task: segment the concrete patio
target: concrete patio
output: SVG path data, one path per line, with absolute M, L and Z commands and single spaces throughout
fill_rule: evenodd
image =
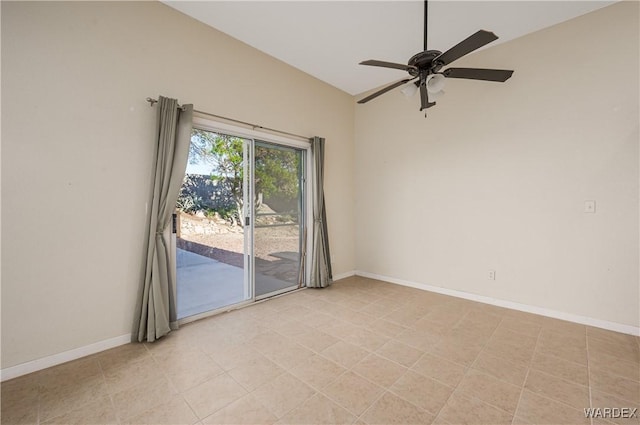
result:
M 176 253 L 177 273 L 177 313 L 179 319 L 238 303 L 251 297 L 245 296 L 244 279 L 244 270 L 186 250 L 178 248 Z M 256 272 L 256 295 L 260 296 L 292 286 L 291 282 L 264 275 Z

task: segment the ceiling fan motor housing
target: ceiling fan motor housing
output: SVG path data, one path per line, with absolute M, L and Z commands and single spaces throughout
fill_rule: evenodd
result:
M 427 75 L 433 73 L 438 72 L 443 65 L 433 60 L 442 54 L 442 52 L 435 50 L 427 50 L 422 52 L 418 53 L 409 59 L 408 64 L 411 67 L 416 67 L 408 70 L 409 74 L 413 76 L 418 76 L 422 72 L 427 71 Z

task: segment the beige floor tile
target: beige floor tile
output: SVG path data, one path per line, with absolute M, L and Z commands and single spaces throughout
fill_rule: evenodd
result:
M 407 329 L 406 327 L 397 324 L 392 322 L 387 321 L 383 319 L 379 319 L 365 325 L 366 328 L 382 335 L 389 337 L 394 337 Z
M 247 344 L 257 351 L 263 354 L 267 352 L 271 352 L 274 348 L 280 346 L 289 342 L 288 338 L 273 331 L 269 331 L 258 335 L 249 340 Z
M 272 381 L 268 382 L 257 389 L 251 394 L 262 403 L 261 404 L 269 409 L 276 417 L 280 418 L 293 409 L 315 394 L 315 390 L 290 373 L 284 373 Z
M 538 347 L 547 347 L 550 349 L 559 348 L 567 346 L 577 349 L 586 350 L 587 348 L 587 343 L 586 334 L 569 335 L 567 334 L 554 332 L 547 329 L 543 329 L 540 334 L 538 341 Z
M 359 310 L 360 312 L 371 315 L 375 317 L 381 317 L 388 313 L 390 309 L 390 307 L 380 302 L 374 302 L 368 304 L 360 309 Z M 395 303 L 391 307 L 394 309 L 398 307 Z
M 447 360 L 427 353 L 420 358 L 410 369 L 423 375 L 437 380 L 448 386 L 455 387 L 462 379 L 465 373 L 466 369 L 464 366 L 450 362 Z
M 526 345 L 519 345 L 518 343 L 490 340 L 484 348 L 484 352 L 493 356 L 506 359 L 511 362 L 520 364 L 526 366 L 528 366 L 534 354 L 534 348 Z
M 281 314 L 291 317 L 294 322 L 296 322 L 296 319 L 308 315 L 312 310 L 309 308 L 302 305 L 297 299 L 295 294 L 290 294 L 293 296 L 287 297 L 292 304 L 292 305 L 280 311 Z
M 623 400 L 612 395 L 595 390 L 591 390 L 591 407 L 602 409 L 602 416 L 606 416 L 606 420 L 605 417 L 594 419 L 594 424 L 606 423 L 607 422 L 622 425 L 636 425 L 640 424 L 640 406 L 630 403 L 629 401 Z M 622 409 L 622 408 L 639 409 L 632 414 L 622 414 L 622 411 L 612 412 L 605 413 L 605 408 L 615 408 Z
M 329 425 L 348 424 L 355 422 L 356 417 L 334 402 L 330 400 L 325 396 L 320 394 L 316 394 L 296 409 L 289 413 L 278 422 L 280 424 L 294 424 L 298 425 L 307 424 L 325 424 Z
M 442 340 L 443 336 L 442 329 L 435 331 L 430 331 L 432 330 L 409 328 L 411 329 L 406 329 L 392 337 L 398 341 L 422 351 L 426 351 L 433 348 L 435 346 Z
M 182 341 L 161 345 L 160 344 L 164 343 L 164 338 L 156 343 L 160 345 L 150 344 L 145 344 L 148 350 L 155 361 L 161 360 L 167 362 L 171 360 L 179 360 L 181 356 L 195 352 L 203 352 L 202 348 L 195 344 L 195 340 L 189 343 L 183 343 Z M 177 335 L 177 333 L 175 332 L 168 336 Z M 163 348 L 156 348 L 161 347 Z
M 137 386 L 145 382 L 156 380 L 159 375 L 163 376 L 163 370 L 161 366 L 157 364 L 151 357 L 148 361 L 138 361 L 130 363 L 124 363 L 117 367 L 107 369 L 104 373 L 104 378 L 111 394 L 126 390 L 126 389 Z
M 359 326 L 344 321 L 334 320 L 331 323 L 321 328 L 322 331 L 334 337 L 339 339 L 343 339 L 354 333 L 362 331 L 363 327 Z
M 437 335 L 441 335 L 449 331 L 453 326 L 444 326 L 431 321 L 426 317 L 425 317 L 412 324 L 411 328 L 419 331 L 423 331 L 429 333 Z
M 590 381 L 592 389 L 613 395 L 621 399 L 623 399 L 636 404 L 640 404 L 640 383 L 636 381 L 630 380 L 619 376 L 596 370 L 590 370 Z
M 202 419 L 208 416 L 218 410 L 246 395 L 247 391 L 227 374 L 223 374 L 195 387 L 184 393 L 184 397 L 197 416 Z
M 594 338 L 590 338 L 588 348 L 590 353 L 601 354 L 606 354 L 620 359 L 626 361 L 640 363 L 640 349 L 637 344 L 635 344 L 628 342 L 615 342 Z
M 542 326 L 542 324 L 546 319 L 545 317 L 536 314 L 510 309 L 504 309 L 504 318 L 513 318 L 519 320 L 538 323 Z
M 311 357 L 316 354 L 309 349 L 304 347 L 303 346 L 292 341 L 287 341 L 283 343 L 272 347 L 263 351 L 264 355 L 285 370 L 289 370 L 303 362 L 307 358 Z
M 572 362 L 554 356 L 546 355 L 539 353 L 535 353 L 531 364 L 531 368 L 581 385 L 588 386 L 588 370 L 586 365 Z
M 98 354 L 96 357 L 104 371 L 115 367 L 119 367 L 126 364 L 138 361 L 150 361 L 150 353 L 146 348 L 144 344 L 138 343 L 125 344 L 125 345 L 108 350 Z
M 318 329 L 307 327 L 307 330 L 303 334 L 299 334 L 292 337 L 294 341 L 318 353 L 339 341 L 337 338 Z
M 515 363 L 503 358 L 496 357 L 486 352 L 481 352 L 471 367 L 474 369 L 489 374 L 505 382 L 518 386 L 523 386 L 528 369 L 529 368 L 521 363 Z
M 105 396 L 84 406 L 43 422 L 43 425 L 53 425 L 57 424 L 76 425 L 92 424 L 97 425 L 116 425 L 119 423 L 117 418 L 115 409 L 109 396 Z
M 515 412 L 521 391 L 521 387 L 510 384 L 491 376 L 471 369 L 467 373 L 456 389 L 456 394 L 466 398 L 477 398 L 493 406 L 501 409 L 512 414 Z
M 181 327 L 179 332 L 172 332 L 165 336 L 151 343 L 146 342 L 142 343 L 151 355 L 156 355 L 177 349 L 182 347 L 197 346 L 201 339 L 201 331 L 195 332 L 190 329 L 197 329 L 187 325 Z
M 352 310 L 344 310 L 338 317 L 342 320 L 360 327 L 365 325 L 375 318 L 371 315 L 356 311 Z
M 470 330 L 460 327 L 455 327 L 443 334 L 443 338 L 450 339 L 451 341 L 455 341 L 462 345 L 469 346 L 477 345 L 478 346 L 484 346 L 487 342 L 489 338 L 495 332 L 492 330 L 485 331 L 483 332 Z
M 524 320 L 526 319 L 520 319 L 516 317 L 505 316 L 502 321 L 498 327 L 498 329 L 506 329 L 518 333 L 529 336 L 537 337 L 540 332 L 542 326 L 539 322 Z
M 90 385 L 96 382 L 100 382 L 104 379 L 98 360 L 93 356 L 82 359 L 76 360 L 57 366 L 47 369 L 38 373 L 39 386 L 44 389 L 51 390 L 64 387 L 75 386 L 79 384 L 86 385 Z
M 186 356 L 181 362 L 173 364 L 171 367 L 164 368 L 166 374 L 176 388 L 180 391 L 185 391 L 214 377 L 223 373 L 224 371 L 221 367 L 216 364 L 206 355 L 204 353 L 194 356 Z
M 439 382 L 412 371 L 407 371 L 401 378 L 396 381 L 390 389 L 391 392 L 417 406 L 434 414 L 437 414 L 452 393 L 454 389 Z
M 452 309 L 447 306 L 441 306 L 433 309 L 427 314 L 425 315 L 425 319 L 430 321 L 442 327 L 449 328 L 453 327 L 457 323 L 462 320 L 467 313 L 463 311 Z
M 363 300 L 358 297 L 357 298 L 351 297 L 345 297 L 342 301 L 337 303 L 351 310 L 357 311 L 361 312 L 362 309 L 370 305 L 372 301 Z
M 598 328 L 587 326 L 587 336 L 589 339 L 593 338 L 601 340 L 606 342 L 622 344 L 631 344 L 629 345 L 637 344 L 637 337 L 630 335 Z
M 16 378 L 8 381 L 2 382 L 0 389 L 0 395 L 2 410 L 8 419 L 10 410 L 15 414 L 21 411 L 26 411 L 33 410 L 33 406 L 37 409 L 39 393 L 39 376 L 37 373 Z
M 182 396 L 175 396 L 173 399 L 164 404 L 156 406 L 136 416 L 122 422 L 122 425 L 191 425 L 198 422 L 198 418 L 186 402 Z
M 260 403 L 256 398 L 249 394 L 237 400 L 204 419 L 202 423 L 207 424 L 225 425 L 227 424 L 252 425 L 267 425 L 275 423 L 277 420 L 276 416 Z
M 466 341 L 459 337 L 443 337 L 441 341 L 433 347 L 429 347 L 427 351 L 432 354 L 449 360 L 456 363 L 466 366 L 470 366 L 483 348 L 483 346 L 477 343 Z
M 315 389 L 320 390 L 336 379 L 347 370 L 341 366 L 319 355 L 315 355 L 307 359 L 301 364 L 289 371 L 292 374 Z
M 640 362 L 636 363 L 623 360 L 607 354 L 590 351 L 589 354 L 589 366 L 591 369 L 614 375 L 617 375 L 622 377 L 640 382 Z
M 405 344 L 396 340 L 390 340 L 377 350 L 376 353 L 384 357 L 394 361 L 406 367 L 412 367 L 424 353 L 423 351 Z
M 41 388 L 39 396 L 39 409 L 40 421 L 42 421 L 61 415 L 96 401 L 109 394 L 104 378 L 92 378 L 88 381 L 79 381 L 76 386 L 68 383 L 64 386 L 51 388 Z
M 37 425 L 38 423 L 38 406 L 37 402 L 32 402 L 30 403 L 17 404 L 8 405 L 2 404 L 0 415 L 0 423 L 4 424 Z
M 454 393 L 448 400 L 438 416 L 438 421 L 442 421 L 449 424 L 511 424 L 512 420 L 512 414 L 485 403 L 475 398 L 466 398 Z
M 235 368 L 227 372 L 232 378 L 249 391 L 252 391 L 267 382 L 275 378 L 285 371 L 272 361 L 265 357 L 261 357 L 242 363 Z
M 331 399 L 358 417 L 384 392 L 384 389 L 356 374 L 352 372 L 347 372 L 325 388 L 322 392 Z
M 489 340 L 489 345 L 493 344 L 498 345 L 506 345 L 530 349 L 534 349 L 538 341 L 538 337 L 534 335 L 527 335 L 513 331 L 503 327 L 498 327 Z
M 300 335 L 303 335 L 307 333 L 311 330 L 316 330 L 308 326 L 304 322 L 290 321 L 285 321 L 287 322 L 282 322 L 275 326 L 271 326 L 268 330 L 274 331 L 279 334 L 288 338 L 294 338 Z M 306 309 L 305 315 L 309 314 L 310 310 Z M 288 314 L 288 312 L 284 312 L 286 313 L 281 314 Z
M 207 352 L 212 359 L 213 360 L 226 371 L 228 371 L 244 363 L 264 356 L 254 349 L 247 343 L 242 343 L 234 345 L 223 348 L 213 349 L 213 351 Z
M 586 425 L 590 424 L 590 420 L 586 418 L 583 410 L 573 409 L 564 404 L 545 397 L 540 396 L 527 390 L 524 390 L 521 397 L 515 417 L 514 424 L 538 424 L 542 425 L 547 424 L 551 425 L 564 424 L 582 424 Z
M 355 345 L 365 349 L 369 351 L 374 351 L 378 349 L 391 339 L 390 338 L 375 332 L 367 330 L 360 330 L 343 338 L 344 341 Z
M 459 330 L 471 335 L 475 335 L 482 338 L 484 340 L 488 339 L 494 332 L 502 319 L 494 315 L 477 312 L 470 312 L 452 327 L 453 330 Z
M 149 381 L 138 386 L 132 387 L 123 391 L 113 394 L 112 397 L 119 419 L 122 421 L 138 415 L 156 406 L 159 406 L 170 402 L 176 394 L 175 389 L 166 378 L 159 378 L 154 381 Z
M 418 313 L 407 309 L 403 307 L 401 307 L 383 316 L 383 319 L 397 324 L 406 327 L 410 327 L 419 320 L 423 318 L 425 314 Z
M 367 350 L 345 342 L 344 341 L 340 341 L 335 344 L 327 348 L 321 352 L 321 355 L 348 369 L 352 367 L 369 354 Z
M 416 424 L 429 424 L 434 420 L 434 415 L 426 411 L 391 393 L 387 392 L 381 397 L 362 415 L 361 419 L 366 423 L 370 425 L 385 424 L 401 424 L 405 425 Z
M 544 317 L 541 322 L 543 329 L 547 329 L 557 333 L 561 333 L 570 336 L 578 336 L 586 334 L 586 326 L 581 324 L 566 321 L 547 317 Z
M 405 373 L 407 369 L 403 366 L 375 354 L 370 354 L 352 368 L 352 371 L 385 388 L 387 388 L 393 384 L 397 379 Z
M 571 406 L 577 409 L 583 409 L 590 406 L 589 387 L 569 382 L 545 373 L 534 370 L 530 370 L 525 385 L 525 389 L 535 393 L 561 402 Z

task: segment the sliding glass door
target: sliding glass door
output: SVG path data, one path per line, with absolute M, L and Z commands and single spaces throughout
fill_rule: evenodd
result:
M 250 205 L 245 201 L 249 196 L 249 154 L 252 144 L 251 140 L 196 128 L 192 133 L 188 164 L 176 207 L 176 291 L 178 319 L 194 316 L 248 300 L 252 297 L 248 276 L 251 234 L 245 223 L 245 219 L 249 214 Z
M 258 140 L 244 136 L 237 136 L 202 126 L 193 130 L 188 165 L 176 207 L 175 224 L 175 250 L 177 314 L 179 319 L 199 316 L 234 305 L 279 294 L 303 286 L 305 281 L 306 213 L 307 193 L 305 189 L 308 155 L 308 148 Z
M 295 288 L 303 283 L 303 274 L 304 222 L 304 150 L 256 141 L 254 147 L 253 165 L 254 171 L 254 189 L 256 196 L 254 207 L 254 278 L 256 299 Z

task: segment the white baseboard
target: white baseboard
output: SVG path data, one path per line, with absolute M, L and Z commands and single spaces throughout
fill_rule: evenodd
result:
M 333 281 L 337 281 L 343 279 L 354 276 L 356 275 L 356 271 L 353 270 L 351 271 L 335 275 L 333 275 Z
M 74 360 L 131 342 L 131 334 L 126 334 L 67 351 L 24 363 L 14 366 L 6 368 L 0 370 L 0 382 L 15 378 L 24 375 Z
M 409 281 L 362 271 L 355 271 L 356 275 L 400 285 L 474 301 L 506 308 L 535 314 L 558 319 L 577 323 L 636 336 L 640 336 L 640 327 L 633 326 L 577 315 L 555 310 L 504 300 L 494 298 L 476 294 Z

